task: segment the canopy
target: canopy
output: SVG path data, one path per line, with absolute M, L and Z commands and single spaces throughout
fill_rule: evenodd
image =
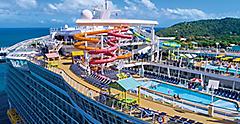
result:
M 127 78 L 119 80 L 116 82 L 115 82 L 108 84 L 112 87 L 122 91 L 126 91 L 132 89 L 134 89 L 141 85 L 141 84 L 134 79 L 135 78 L 129 77 L 131 78 Z
M 221 58 L 226 55 L 221 54 L 223 55 L 214 56 L 217 58 Z
M 183 54 L 181 54 L 178 56 L 185 58 L 187 57 Z
M 52 58 L 59 58 L 59 54 L 57 53 L 48 53 L 44 55 L 49 59 Z
M 171 56 L 177 56 L 173 53 L 171 53 Z
M 202 79 L 196 78 L 191 79 L 192 82 L 196 82 L 199 83 L 203 82 Z
M 195 54 L 191 54 L 193 58 L 194 58 L 198 56 Z
M 240 58 L 236 58 L 232 60 L 235 62 L 240 62 Z
M 221 60 L 226 61 L 230 59 L 233 59 L 233 57 L 223 57 L 225 58 L 221 58 Z
M 194 58 L 190 55 L 192 54 L 185 54 L 186 57 L 192 59 L 190 58 Z
M 81 50 L 82 51 L 72 51 L 72 56 L 83 56 L 84 54 L 85 53 Z
M 173 41 L 164 41 L 166 42 L 162 42 L 160 43 L 160 47 L 174 48 L 180 48 L 181 46 L 181 45 Z
M 205 58 L 201 57 L 197 57 L 193 59 L 197 60 L 203 60 Z
M 195 45 L 197 45 L 199 43 L 192 41 L 191 43 Z

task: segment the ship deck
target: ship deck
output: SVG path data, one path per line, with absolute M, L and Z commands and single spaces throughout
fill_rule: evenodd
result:
M 180 111 L 172 106 L 165 105 L 158 102 L 156 102 L 146 98 L 141 98 L 140 105 L 138 106 L 145 108 L 149 108 L 155 110 L 155 111 L 166 112 L 168 116 L 175 116 L 175 115 L 191 119 L 196 120 L 196 121 L 209 124 L 220 123 L 228 124 L 233 123 L 233 122 L 225 120 L 226 119 L 215 118 L 204 115 L 186 111 Z M 67 76 L 63 76 L 66 81 L 73 87 L 78 91 L 82 93 L 87 96 L 88 96 L 87 92 L 84 91 L 86 88 L 94 91 L 99 92 L 102 90 L 94 86 L 83 80 L 83 79 L 76 75 L 70 70 L 71 60 L 63 59 L 60 62 L 60 63 L 58 68 L 66 73 Z M 111 89 L 111 93 L 114 94 L 119 94 L 122 92 L 115 89 Z M 126 95 L 130 98 L 137 99 L 137 96 L 136 96 L 129 93 Z M 69 79 L 70 78 L 80 84 L 79 86 L 74 85 Z M 94 92 L 93 95 L 93 97 L 98 95 L 98 94 Z M 56 72 L 56 71 L 57 70 L 53 71 Z

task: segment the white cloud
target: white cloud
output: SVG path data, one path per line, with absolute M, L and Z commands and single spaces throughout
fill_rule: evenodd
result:
M 152 10 L 157 9 L 154 3 L 149 0 L 141 0 L 141 1 L 144 5 L 145 6 L 149 9 Z
M 51 19 L 52 22 L 59 23 L 63 23 L 65 21 L 58 19 Z
M 48 4 L 48 7 L 53 10 L 58 10 L 58 9 L 55 5 L 51 4 Z
M 124 17 L 125 18 L 142 19 L 156 19 L 159 15 L 159 11 L 153 2 L 150 1 L 152 0 L 124 0 L 125 4 L 126 4 L 123 9 L 122 14 Z
M 91 9 L 95 7 L 102 8 L 105 1 L 106 0 L 62 0 L 62 2 L 50 4 L 48 4 L 48 9 L 46 10 L 50 10 L 54 11 L 58 10 L 59 12 L 74 13 L 78 13 L 83 9 Z M 110 1 L 108 1 L 109 6 L 110 10 L 111 8 L 115 8 L 116 6 Z
M 161 15 L 163 15 L 173 19 L 191 19 L 189 20 L 194 19 L 203 19 L 210 18 L 210 16 L 201 10 L 197 9 L 182 9 L 178 8 L 174 9 L 166 8 L 167 9 L 163 8 L 161 10 Z
M 37 6 L 37 1 L 35 0 L 16 0 L 17 5 L 21 7 L 22 8 L 26 9 L 33 8 Z
M 0 15 L 6 15 L 10 14 L 10 11 L 5 9 L 0 9 Z

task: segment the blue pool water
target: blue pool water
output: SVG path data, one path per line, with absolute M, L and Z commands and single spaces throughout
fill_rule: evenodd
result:
M 149 81 L 150 84 L 158 84 L 156 88 L 157 89 L 149 87 L 149 89 L 154 90 L 158 92 L 159 92 L 173 96 L 174 94 L 178 94 L 180 97 L 180 98 L 197 103 L 203 104 L 206 105 L 210 104 L 212 101 L 212 97 L 210 95 L 204 94 L 197 92 L 196 92 L 182 88 L 170 85 L 163 83 L 158 83 L 154 81 Z M 214 105 L 219 107 L 228 108 L 226 109 L 236 110 L 236 104 L 225 100 L 214 97 Z

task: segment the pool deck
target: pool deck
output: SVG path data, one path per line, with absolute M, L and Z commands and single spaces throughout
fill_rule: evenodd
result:
M 179 111 L 172 107 L 165 105 L 159 103 L 145 98 L 141 98 L 140 105 L 140 107 L 149 108 L 150 108 L 156 111 L 162 112 L 166 112 L 169 116 L 173 116 L 177 115 L 183 117 L 195 120 L 204 123 L 209 124 L 222 123 L 227 124 L 231 124 L 234 122 L 224 120 L 224 119 L 215 118 L 209 117 L 205 115 L 197 114 L 196 113 Z M 69 60 L 61 60 L 59 65 L 59 69 L 63 70 L 64 72 L 79 83 L 86 86 L 87 87 L 92 90 L 100 92 L 102 90 L 88 83 L 81 78 L 74 74 L 70 69 L 71 61 Z M 115 89 L 111 89 L 111 92 L 114 94 L 118 94 L 122 92 Z M 80 88 L 76 88 L 76 90 L 77 90 L 85 95 L 87 95 L 87 93 L 82 91 L 84 90 Z M 136 95 L 133 95 L 128 93 L 127 96 L 131 98 L 137 99 Z M 94 96 L 97 94 L 93 94 Z M 70 85 L 72 84 L 70 83 L 69 83 Z M 73 87 L 75 87 L 74 85 Z

